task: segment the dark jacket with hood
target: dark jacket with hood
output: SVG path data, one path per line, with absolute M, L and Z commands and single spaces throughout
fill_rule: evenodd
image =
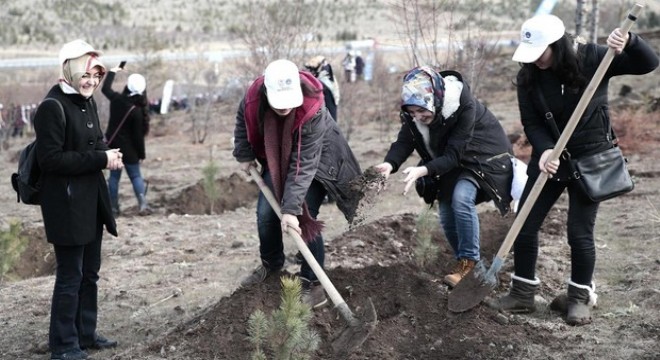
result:
M 613 146 L 610 135 L 611 121 L 608 108 L 608 91 L 609 79 L 614 76 L 627 74 L 638 75 L 649 73 L 658 67 L 658 56 L 637 34 L 630 33 L 629 42 L 622 53 L 614 56 L 613 60 L 583 114 L 568 143 L 566 148 L 574 159 L 603 151 Z M 519 85 L 517 91 L 521 120 L 527 137 L 533 149 L 528 168 L 528 176 L 538 177 L 539 171 L 538 162 L 542 153 L 546 150 L 554 148 L 557 139 L 553 134 L 545 119 L 545 111 L 538 98 L 537 86 L 533 85 L 528 88 Z M 551 70 L 536 70 L 536 83 L 540 85 L 540 90 L 554 118 L 560 133 L 564 129 L 575 109 L 586 87 L 576 90 L 565 89 L 557 75 Z M 577 51 L 580 61 L 580 70 L 587 79 L 591 79 L 609 47 L 592 44 L 580 44 Z M 571 171 L 567 161 L 561 161 L 557 174 L 551 179 L 560 181 L 569 179 Z M 521 83 L 521 72 L 516 82 Z
M 328 192 L 337 202 L 337 206 L 346 216 L 350 216 L 350 182 L 361 174 L 359 164 L 337 124 L 324 106 L 323 98 L 320 91 L 318 97 L 305 96 L 302 105 L 295 109 L 295 123 L 291 134 L 293 143 L 281 206 L 282 213 L 286 214 L 301 215 L 304 200 L 312 181 L 316 180 L 322 183 Z M 260 104 L 264 90 L 262 75 L 250 86 L 237 110 L 233 156 L 240 162 L 259 161 L 263 166 L 267 166 L 264 145 L 264 138 L 257 127 Z M 310 73 L 300 71 L 301 82 L 310 83 L 316 89 L 322 90 L 322 84 Z
M 391 146 L 385 158 L 393 167 L 393 173 L 397 171 L 413 151 L 417 151 L 422 157 L 422 163 L 427 167 L 429 176 L 437 177 L 441 185 L 439 197 L 444 200 L 450 200 L 456 183 L 459 178 L 466 177 L 476 182 L 480 189 L 477 202 L 493 200 L 502 214 L 508 213 L 512 198 L 510 194 L 513 174 L 511 161 L 512 147 L 500 123 L 488 109 L 473 97 L 467 84 L 459 73 L 454 71 L 439 72 L 445 83 L 445 94 L 441 104 L 436 100 L 435 120 L 427 127 L 418 123 L 402 108 L 401 115 L 402 125 L 396 140 Z M 428 127 L 428 135 L 423 134 Z M 426 162 L 423 158 L 432 159 Z
M 111 71 L 106 74 L 106 78 L 101 89 L 103 94 L 110 100 L 110 117 L 105 135 L 109 141 L 126 115 L 127 117 L 117 134 L 109 145 L 112 148 L 119 148 L 123 155 L 123 162 L 127 164 L 135 164 L 146 158 L 145 147 L 145 131 L 148 122 L 143 107 L 140 103 L 143 95 L 129 96 L 127 88 L 121 93 L 114 91 L 112 86 L 116 73 Z M 135 107 L 129 113 L 129 109 L 135 105 Z
M 117 235 L 116 224 L 111 212 L 108 188 L 102 170 L 107 166 L 107 157 L 105 153 L 109 148 L 104 142 L 98 116 L 96 104 L 93 97 L 86 98 L 78 94 L 65 94 L 57 84 L 51 89 L 46 97 L 55 99 L 61 103 L 64 112 L 54 100 L 43 101 L 39 106 L 35 115 L 34 124 L 36 135 L 36 154 L 41 173 L 40 182 L 41 186 L 40 191 L 41 210 L 48 242 L 58 245 L 68 246 L 83 245 L 96 241 L 103 224 L 109 233 Z

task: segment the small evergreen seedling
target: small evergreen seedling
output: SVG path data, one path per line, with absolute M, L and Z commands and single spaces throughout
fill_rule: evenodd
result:
M 219 197 L 219 191 L 217 187 L 216 181 L 216 177 L 219 169 L 216 163 L 211 159 L 207 164 L 202 170 L 203 176 L 203 187 L 205 195 L 209 202 L 210 206 L 210 213 L 214 215 L 214 207 L 215 203 Z
M 435 261 L 438 257 L 439 247 L 433 242 L 432 235 L 436 223 L 434 215 L 433 208 L 429 208 L 425 206 L 425 210 L 419 215 L 416 221 L 415 246 L 414 250 L 415 260 L 418 265 L 423 268 Z
M 251 360 L 264 360 L 268 359 L 279 360 L 287 360 L 291 359 L 302 360 L 310 359 L 320 344 L 320 336 L 309 326 L 313 313 L 309 306 L 301 302 L 301 283 L 298 277 L 283 277 L 281 281 L 282 285 L 282 295 L 280 307 L 271 314 L 270 319 L 262 310 L 257 310 L 249 317 L 248 324 L 249 340 L 255 347 Z

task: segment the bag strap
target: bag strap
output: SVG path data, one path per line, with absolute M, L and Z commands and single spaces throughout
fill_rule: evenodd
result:
M 539 84 L 536 84 L 536 92 L 538 100 L 544 112 L 545 120 L 553 135 L 556 141 L 561 135 L 557 126 L 553 115 L 548 106 L 546 102 Z M 606 137 L 609 142 L 616 146 L 616 141 L 615 143 L 616 136 L 611 126 L 611 120 L 608 123 L 608 129 Z M 564 153 L 566 153 L 570 158 L 570 155 L 566 149 L 564 149 Z
M 127 112 L 123 118 L 115 131 L 108 141 L 105 143 L 109 144 L 112 143 L 112 142 L 116 136 L 126 120 L 128 116 L 131 112 L 136 106 L 134 105 L 132 105 Z
M 63 106 L 60 101 L 54 98 L 50 97 L 46 97 L 43 101 L 51 100 L 57 103 L 57 104 L 61 111 L 63 119 L 66 126 L 66 116 L 64 111 Z

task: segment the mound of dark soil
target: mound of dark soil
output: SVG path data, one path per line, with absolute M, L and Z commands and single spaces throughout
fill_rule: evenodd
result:
M 425 269 L 415 265 L 413 253 L 416 218 L 412 215 L 404 214 L 380 219 L 375 222 L 354 228 L 334 240 L 329 247 L 328 256 L 341 258 L 351 254 L 360 268 L 338 267 L 327 271 L 328 276 L 353 312 L 359 316 L 371 298 L 377 312 L 378 324 L 361 347 L 348 358 L 356 359 L 508 359 L 520 356 L 530 343 L 543 343 L 549 346 L 560 346 L 561 340 L 554 338 L 549 330 L 540 330 L 524 321 L 512 322 L 506 317 L 484 306 L 477 307 L 465 313 L 453 314 L 447 310 L 448 289 L 440 280 L 453 265 L 452 255 L 437 231 L 433 236 L 441 248 L 438 260 Z M 150 345 L 150 351 L 164 355 L 169 359 L 248 359 L 254 349 L 248 340 L 247 321 L 254 310 L 261 309 L 268 315 L 280 305 L 280 282 L 278 277 L 270 277 L 262 284 L 236 290 L 232 295 L 221 300 L 202 315 L 178 327 L 162 340 Z M 345 320 L 331 306 L 315 311 L 312 325 L 322 338 L 322 344 L 316 355 L 316 359 L 335 359 L 331 345 L 333 340 L 346 325 Z M 482 233 L 483 254 L 490 257 L 497 251 L 512 222 L 512 217 L 502 219 L 494 210 L 481 213 Z

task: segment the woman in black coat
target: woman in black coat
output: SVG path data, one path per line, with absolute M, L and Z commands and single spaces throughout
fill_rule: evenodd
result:
M 568 243 L 571 249 L 571 270 L 567 293 L 566 322 L 571 325 L 583 325 L 591 322 L 590 308 L 596 304 L 595 286 L 593 282 L 596 254 L 594 239 L 594 229 L 599 203 L 591 201 L 574 177 L 567 161 L 548 161 L 558 138 L 546 120 L 546 108 L 541 101 L 541 97 L 552 114 L 559 132 L 565 128 L 589 82 L 609 48 L 617 52 L 566 146 L 573 160 L 612 148 L 613 142 L 607 97 L 609 78 L 625 74 L 638 75 L 653 71 L 658 65 L 658 56 L 637 34 L 622 34 L 618 28 L 609 35 L 606 46 L 578 43 L 566 33 L 563 22 L 555 15 L 541 15 L 527 20 L 521 27 L 521 42 L 512 59 L 522 64 L 516 80 L 521 121 L 532 148 L 532 154 L 528 169 L 528 179 L 520 201 L 522 206 L 541 172 L 547 173 L 550 180 L 545 184 L 514 243 L 514 271 L 509 294 L 494 300 L 490 305 L 501 310 L 516 312 L 531 312 L 535 310 L 534 296 L 541 282 L 534 274 L 538 252 L 538 231 L 550 210 L 566 188 L 569 198 L 567 229 Z
M 116 92 L 112 88 L 116 73 L 123 70 L 121 67 L 110 68 L 102 88 L 102 92 L 110 101 L 110 117 L 106 133 L 109 146 L 120 149 L 123 154 L 123 161 L 138 203 L 140 215 L 147 215 L 151 213 L 146 197 L 146 185 L 141 173 L 140 162 L 146 158 L 145 147 L 145 138 L 149 129 L 149 116 L 148 101 L 146 95 L 146 80 L 141 74 L 132 74 L 128 77 L 127 84 L 122 93 Z M 110 171 L 108 184 L 113 213 L 117 217 L 120 213 L 118 190 L 122 169 Z
M 476 206 L 479 202 L 493 200 L 503 216 L 509 212 L 511 200 L 512 166 L 512 146 L 501 125 L 492 113 L 472 95 L 467 84 L 459 73 L 454 71 L 437 72 L 428 66 L 413 69 L 405 75 L 402 89 L 401 126 L 397 139 L 391 146 L 382 164 L 376 165 L 376 169 L 387 177 L 398 170 L 414 150 L 423 158 L 419 166 L 404 169 L 405 181 L 404 195 L 416 183 L 433 179 L 439 183 L 439 191 L 426 195 L 425 200 L 432 204 L 438 199 L 440 220 L 444 233 L 455 254 L 457 263 L 453 271 L 443 279 L 446 284 L 453 287 L 469 272 L 480 259 L 479 221 Z
M 52 299 L 49 338 L 52 359 L 87 359 L 86 349 L 96 349 L 116 346 L 116 342 L 97 335 L 97 284 L 101 261 L 101 249 L 103 226 L 113 235 L 117 235 L 116 225 L 111 212 L 109 196 L 102 170 L 107 169 L 114 170 L 122 168 L 122 153 L 117 149 L 111 149 L 104 143 L 93 93 L 99 86 L 105 73 L 105 68 L 98 58 L 99 52 L 82 40 L 76 40 L 64 45 L 60 52 L 61 75 L 58 85 L 53 86 L 35 114 L 34 123 L 36 135 L 36 154 L 41 173 L 41 208 L 47 240 L 53 244 L 57 263 L 56 277 Z

